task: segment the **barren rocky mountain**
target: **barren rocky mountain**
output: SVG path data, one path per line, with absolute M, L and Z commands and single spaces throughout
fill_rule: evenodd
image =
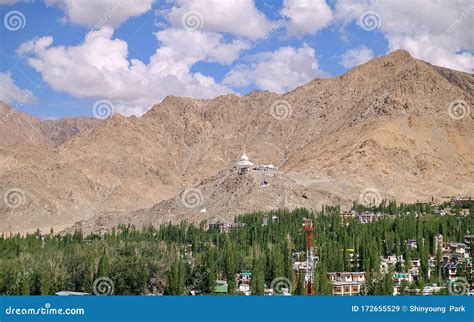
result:
M 0 101 L 0 145 L 3 146 L 30 144 L 46 144 L 47 140 L 39 130 L 39 121 L 36 119 L 26 114 L 17 111 Z
M 90 118 L 68 118 L 56 120 L 39 120 L 24 113 L 18 111 L 12 108 L 0 101 L 0 146 L 47 144 L 52 145 L 56 145 L 64 143 L 72 137 L 88 129 L 96 127 L 100 122 L 99 120 Z
M 41 133 L 46 137 L 49 144 L 52 145 L 58 145 L 64 143 L 74 136 L 80 133 L 89 129 L 94 128 L 100 124 L 101 120 L 90 118 L 78 117 L 76 118 L 68 118 L 56 120 L 46 120 L 42 121 L 39 125 Z
M 474 102 L 474 75 L 440 68 L 412 58 L 406 51 L 399 50 L 387 56 L 375 59 L 340 76 L 324 80 L 317 79 L 284 95 L 262 92 L 254 92 L 244 96 L 226 95 L 209 100 L 169 97 L 139 118 L 116 115 L 92 129 L 83 132 L 57 146 L 33 145 L 0 147 L 0 189 L 4 194 L 14 188 L 23 191 L 23 198 L 17 207 L 0 206 L 0 231 L 16 231 L 60 229 L 73 225 L 89 230 L 107 229 L 120 222 L 129 222 L 139 225 L 169 221 L 229 218 L 238 213 L 287 207 L 319 208 L 323 204 L 340 204 L 347 206 L 366 192 L 403 201 L 427 200 L 445 195 L 474 194 L 474 131 L 473 114 L 468 111 Z M 254 164 L 276 164 L 280 171 L 264 173 L 252 171 L 241 177 L 233 167 L 245 148 Z M 186 207 L 182 197 L 194 188 L 199 200 L 197 207 Z M 28 137 L 18 120 L 16 137 Z M 1 123 L 0 132 L 11 131 Z M 269 186 L 261 187 L 264 180 Z

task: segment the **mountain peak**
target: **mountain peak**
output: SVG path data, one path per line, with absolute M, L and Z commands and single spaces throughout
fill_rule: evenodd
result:
M 396 57 L 404 58 L 413 58 L 409 52 L 407 50 L 403 49 L 398 49 L 390 53 L 390 54 L 386 56 L 388 57 L 398 58 Z

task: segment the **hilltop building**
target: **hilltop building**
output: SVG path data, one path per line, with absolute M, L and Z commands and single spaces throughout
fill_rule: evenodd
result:
M 249 171 L 278 171 L 278 167 L 277 167 L 272 164 L 266 164 L 254 165 L 254 164 L 249 158 L 247 154 L 245 148 L 243 152 L 243 153 L 239 160 L 236 163 L 236 167 L 238 171 L 239 175 L 243 175 L 247 173 Z M 269 184 L 265 185 L 266 186 Z

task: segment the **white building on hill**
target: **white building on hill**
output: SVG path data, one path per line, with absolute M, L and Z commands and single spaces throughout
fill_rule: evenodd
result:
M 239 175 L 243 175 L 246 173 L 250 170 L 259 171 L 278 171 L 278 167 L 277 167 L 272 164 L 268 164 L 254 165 L 254 163 L 250 161 L 250 160 L 246 153 L 245 148 L 244 151 L 241 157 L 236 163 L 236 169 L 237 167 Z

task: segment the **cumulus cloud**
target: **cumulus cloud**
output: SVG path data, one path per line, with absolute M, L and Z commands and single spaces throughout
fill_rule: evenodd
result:
M 310 81 L 316 77 L 324 77 L 325 75 L 319 68 L 318 60 L 315 56 L 315 50 L 304 43 L 302 48 L 286 47 L 282 47 L 273 52 L 266 52 L 254 55 L 249 63 L 239 65 L 227 74 L 223 83 L 233 87 L 245 87 L 254 82 L 258 89 L 266 90 L 278 93 L 284 93 Z
M 65 19 L 69 22 L 85 26 L 90 28 L 94 28 L 98 29 L 103 26 L 107 26 L 116 27 L 131 17 L 140 15 L 150 10 L 153 0 L 141 0 L 139 1 L 131 0 L 53 0 L 45 0 L 46 4 L 50 6 L 53 5 L 59 7 L 65 14 Z
M 224 42 L 222 35 L 198 31 L 192 32 L 171 28 L 156 33 L 156 38 L 161 45 L 147 64 L 137 59 L 128 60 L 128 43 L 118 38 L 113 38 L 113 29 L 106 27 L 88 33 L 83 43 L 76 46 L 53 46 L 53 37 L 43 37 L 23 43 L 17 50 L 17 54 L 26 56 L 28 62 L 54 90 L 67 93 L 80 98 L 107 99 L 115 104 L 117 111 L 125 115 L 141 115 L 152 105 L 159 102 L 168 95 L 187 96 L 203 98 L 213 97 L 230 92 L 228 88 L 215 82 L 213 78 L 199 73 L 192 73 L 191 68 L 198 60 L 226 64 L 232 62 L 247 45 L 241 41 Z
M 22 104 L 35 103 L 37 99 L 30 90 L 21 89 L 17 86 L 12 78 L 10 73 L 0 73 L 0 100 L 8 104 L 11 104 L 15 102 L 18 104 Z
M 370 60 L 374 57 L 374 55 L 373 51 L 365 46 L 361 46 L 360 48 L 347 50 L 346 52 L 342 54 L 339 61 L 341 65 L 347 68 L 351 68 L 358 65 L 362 64 Z
M 228 0 L 224 1 L 218 0 L 175 0 L 176 6 L 169 10 L 166 17 L 175 28 L 183 28 L 183 20 L 186 20 L 186 15 L 193 14 L 195 21 L 200 26 L 200 30 L 222 33 L 229 33 L 241 37 L 252 39 L 257 39 L 264 36 L 271 26 L 270 22 L 266 19 L 265 15 L 256 8 L 253 0 Z
M 288 32 L 291 34 L 303 35 L 308 34 L 313 34 L 323 28 L 328 26 L 332 22 L 333 18 L 332 10 L 328 5 L 325 0 L 285 0 L 281 12 L 285 17 L 289 18 L 287 25 Z
M 474 72 L 474 38 L 472 34 L 472 21 L 474 14 L 474 5 L 468 1 L 444 1 L 414 0 L 408 5 L 403 2 L 392 0 L 383 1 L 367 0 L 358 0 L 354 1 L 338 1 L 336 5 L 336 14 L 337 20 L 345 24 L 360 18 L 365 12 L 370 11 L 376 12 L 380 18 L 378 30 L 384 34 L 389 44 L 389 52 L 401 48 L 408 50 L 415 57 L 445 67 L 470 72 Z

